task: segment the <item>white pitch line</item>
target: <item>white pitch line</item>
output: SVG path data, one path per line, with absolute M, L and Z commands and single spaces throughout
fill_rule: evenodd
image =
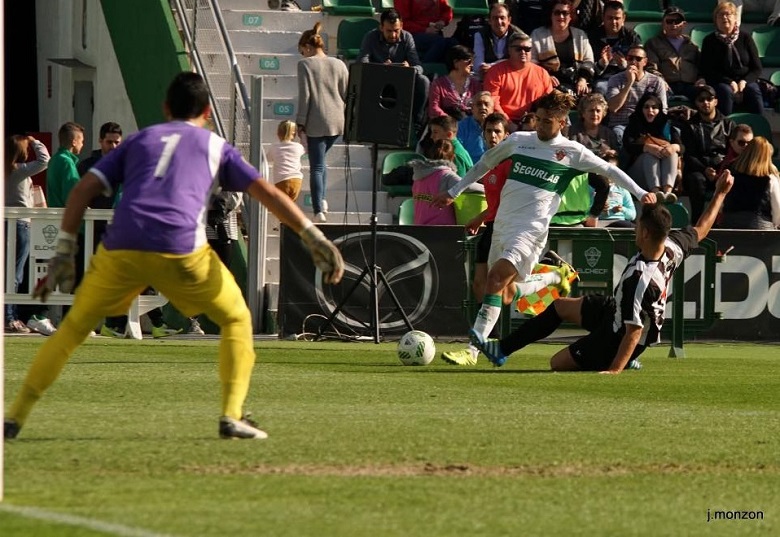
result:
M 0 503 L 0 512 L 5 512 L 18 515 L 23 517 L 62 524 L 72 526 L 81 527 L 121 537 L 170 537 L 172 536 L 147 531 L 139 528 L 135 528 L 88 518 L 53 512 L 33 507 L 28 507 L 12 505 L 5 503 Z

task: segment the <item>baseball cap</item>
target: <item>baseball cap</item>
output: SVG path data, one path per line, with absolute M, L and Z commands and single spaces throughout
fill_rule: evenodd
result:
M 663 16 L 664 20 L 667 17 L 672 16 L 681 18 L 684 22 L 686 20 L 684 11 L 680 8 L 676 6 L 670 6 L 663 12 Z
M 695 87 L 695 97 L 698 98 L 702 95 L 705 94 L 711 97 L 717 97 L 715 90 L 711 86 L 707 85 L 700 85 Z

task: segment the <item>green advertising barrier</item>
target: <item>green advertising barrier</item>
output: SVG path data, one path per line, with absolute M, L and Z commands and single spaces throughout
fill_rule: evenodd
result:
M 616 254 L 628 259 L 636 252 L 634 231 L 630 229 L 584 228 L 574 228 L 550 227 L 547 246 L 571 262 L 580 275 L 580 280 L 572 286 L 572 297 L 596 293 L 612 295 L 619 274 L 615 275 L 614 263 Z M 685 298 L 685 263 L 676 271 L 672 281 L 671 318 L 664 323 L 662 337 L 671 341 L 670 357 L 684 357 L 683 340 L 710 328 L 719 315 L 715 310 L 715 289 L 716 263 L 722 260 L 717 254 L 717 244 L 712 239 L 705 239 L 691 255 L 704 255 L 701 307 L 697 318 L 685 320 L 683 310 Z M 478 236 L 467 236 L 463 242 L 463 249 L 466 266 L 466 286 L 463 304 L 464 313 L 470 323 L 475 319 L 477 302 L 473 297 L 471 289 L 473 275 L 475 249 Z M 523 322 L 522 318 L 512 318 L 510 305 L 503 308 L 499 329 L 503 338 Z

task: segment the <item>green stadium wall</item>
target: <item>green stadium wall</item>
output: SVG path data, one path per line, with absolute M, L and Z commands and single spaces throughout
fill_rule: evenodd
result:
M 176 73 L 190 69 L 189 59 L 180 37 L 167 0 L 135 0 L 131 1 L 101 0 L 101 5 L 136 121 L 139 128 L 163 121 L 162 105 L 168 84 Z

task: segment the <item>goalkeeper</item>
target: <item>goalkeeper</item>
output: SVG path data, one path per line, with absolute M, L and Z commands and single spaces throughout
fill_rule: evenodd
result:
M 266 205 L 284 223 L 299 234 L 328 283 L 337 284 L 343 275 L 343 261 L 339 252 L 283 193 L 261 178 L 257 170 L 244 161 L 237 149 L 205 128 L 210 116 L 209 92 L 201 76 L 194 73 L 183 72 L 175 77 L 167 91 L 164 107 L 169 122 L 142 129 L 100 161 L 76 184 L 68 199 L 59 234 L 56 253 L 49 264 L 48 274 L 33 294 L 45 301 L 52 290 L 71 291 L 74 282 L 76 235 L 88 202 L 99 194 L 110 195 L 121 186 L 124 192 L 101 244 L 75 294 L 73 305 L 55 334 L 46 340 L 36 355 L 21 388 L 4 421 L 4 438 L 16 438 L 35 403 L 56 379 L 71 355 L 103 317 L 127 312 L 134 297 L 150 285 L 164 294 L 179 311 L 188 316 L 204 313 L 220 327 L 219 372 L 222 393 L 219 435 L 224 438 L 263 439 L 268 435 L 245 417 L 243 408 L 255 359 L 250 313 L 234 278 L 208 244 L 205 231 L 208 202 L 212 193 L 220 187 L 230 191 L 245 191 Z

